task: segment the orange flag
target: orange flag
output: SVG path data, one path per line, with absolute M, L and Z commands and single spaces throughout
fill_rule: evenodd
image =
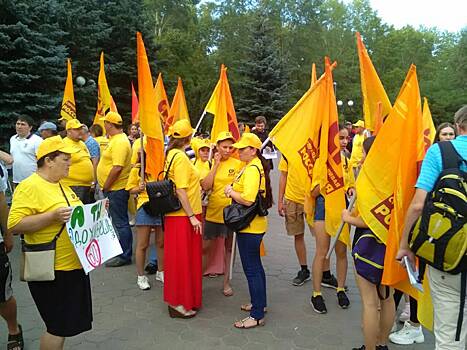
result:
M 166 123 L 165 122 L 168 117 L 170 108 L 166 92 L 162 78 L 162 74 L 160 72 L 154 88 L 155 90 L 156 100 L 156 104 L 160 119 L 161 120 L 164 125 Z
M 359 32 L 356 33 L 357 40 L 357 44 L 360 67 L 361 86 L 363 99 L 363 111 L 365 124 L 366 128 L 374 131 L 377 125 L 378 111 L 378 103 L 381 103 L 381 118 L 384 120 L 391 110 L 391 104 L 366 49 L 363 43 Z
M 312 63 L 311 80 L 311 82 L 310 87 L 312 87 L 314 83 L 315 84 L 317 80 L 316 67 L 315 63 Z
M 323 96 L 322 103 L 324 107 L 321 131 L 320 135 L 319 156 L 315 171 L 317 172 L 316 179 L 320 185 L 320 191 L 325 199 L 325 205 L 326 217 L 325 224 L 326 232 L 331 235 L 335 235 L 341 223 L 341 212 L 346 208 L 343 169 L 340 148 L 337 105 L 334 93 L 333 80 L 330 61 L 327 56 L 325 59 L 325 95 Z M 344 229 L 340 237 L 343 242 L 350 246 L 350 241 L 348 227 L 344 225 Z
M 151 72 L 144 44 L 141 33 L 137 32 L 137 63 L 138 77 L 139 103 L 139 116 L 141 129 L 147 139 L 146 150 L 146 167 L 145 172 L 152 175 L 154 178 L 163 170 L 164 162 L 164 137 L 157 107 L 155 103 L 156 99 L 156 92 L 154 88 Z
M 139 121 L 138 108 L 138 98 L 134 89 L 133 82 L 131 82 L 132 100 L 132 111 L 131 109 L 132 122 L 133 124 Z
M 100 69 L 98 79 L 98 98 L 97 109 L 93 124 L 101 125 L 105 133 L 104 122 L 99 119 L 103 118 L 108 111 L 111 110 L 112 98 L 108 86 L 105 73 L 104 64 L 104 54 L 102 51 L 100 58 Z
M 62 119 L 68 120 L 76 118 L 76 107 L 75 103 L 73 87 L 72 72 L 71 63 L 70 59 L 67 59 L 67 76 L 62 104 L 60 114 Z
M 223 131 L 230 131 L 237 141 L 240 137 L 236 115 L 228 81 L 226 72 L 227 70 L 223 64 L 221 67 L 220 77 L 213 94 L 214 98 L 212 96 L 210 101 L 206 107 L 206 111 L 214 114 L 214 119 L 211 134 L 211 139 L 214 143 L 218 134 Z
M 424 133 L 425 153 L 434 141 L 435 136 L 436 132 L 436 129 L 434 125 L 430 109 L 429 108 L 428 101 L 426 97 L 425 96 L 423 106 L 422 115 L 423 135 Z
M 184 90 L 180 76 L 178 79 L 178 83 L 176 91 L 170 108 L 169 115 L 168 119 L 166 119 L 165 128 L 166 132 L 168 131 L 169 127 L 173 125 L 176 121 L 184 119 L 190 120 L 187 107 Z

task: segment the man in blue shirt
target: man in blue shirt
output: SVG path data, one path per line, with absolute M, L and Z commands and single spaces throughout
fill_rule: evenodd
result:
M 436 269 L 428 265 L 428 275 L 434 311 L 434 331 L 436 342 L 436 350 L 466 350 L 467 322 L 463 322 L 460 341 L 455 341 L 456 330 L 460 306 L 461 280 L 461 274 L 453 275 Z M 409 248 L 408 239 L 411 228 L 422 212 L 427 195 L 434 187 L 443 168 L 441 152 L 438 144 L 434 144 L 427 151 L 416 186 L 416 191 L 408 210 L 400 244 L 400 248 L 396 257 L 399 261 L 406 255 L 414 265 L 415 257 Z M 458 131 L 458 137 L 451 141 L 458 154 L 465 160 L 467 159 L 467 104 L 457 111 L 454 117 L 454 121 Z M 460 170 L 467 171 L 465 161 Z M 464 307 L 464 314 L 467 314 L 467 307 Z

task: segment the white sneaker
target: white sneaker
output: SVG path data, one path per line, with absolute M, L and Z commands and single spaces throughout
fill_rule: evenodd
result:
M 399 317 L 399 320 L 402 324 L 410 319 L 410 303 L 408 302 L 406 302 L 404 308 Z
M 421 326 L 411 326 L 410 322 L 406 321 L 402 329 L 396 332 L 389 335 L 389 340 L 393 343 L 401 345 L 409 345 L 415 343 L 424 343 L 424 335 Z
M 164 283 L 164 272 L 162 271 L 158 271 L 157 270 L 156 275 L 155 277 L 156 281 L 161 281 L 159 282 Z
M 151 287 L 149 283 L 148 277 L 144 275 L 142 276 L 138 276 L 137 279 L 137 283 L 138 287 L 142 290 L 149 290 Z

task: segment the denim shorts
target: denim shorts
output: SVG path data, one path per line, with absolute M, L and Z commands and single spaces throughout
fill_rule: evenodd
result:
M 324 198 L 322 195 L 318 195 L 320 196 L 316 197 L 315 206 L 314 220 L 317 221 L 324 221 L 325 219 L 325 203 Z
M 154 217 L 150 215 L 146 212 L 142 206 L 137 210 L 136 217 L 136 226 L 161 226 L 162 224 L 162 220 L 160 216 Z

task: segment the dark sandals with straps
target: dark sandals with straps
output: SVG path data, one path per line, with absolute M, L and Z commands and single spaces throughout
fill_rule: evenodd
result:
M 18 325 L 19 333 L 14 335 L 8 334 L 7 350 L 23 350 L 24 348 L 24 341 L 23 336 L 22 329 L 21 325 Z

